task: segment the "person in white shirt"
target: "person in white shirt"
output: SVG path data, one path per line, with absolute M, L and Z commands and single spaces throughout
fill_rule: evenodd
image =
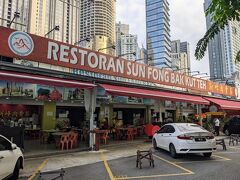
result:
M 215 126 L 215 132 L 217 136 L 219 136 L 220 122 L 218 118 L 215 118 L 215 122 L 214 120 Z

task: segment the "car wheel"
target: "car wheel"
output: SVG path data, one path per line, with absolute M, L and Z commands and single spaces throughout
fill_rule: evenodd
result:
M 212 153 L 203 153 L 204 157 L 211 157 Z
M 173 144 L 170 144 L 169 149 L 171 157 L 176 158 L 177 158 L 177 155 L 175 147 Z
M 18 158 L 18 162 L 17 160 L 13 173 L 12 180 L 17 180 L 19 176 L 20 165 L 20 161 Z
M 153 147 L 156 151 L 158 147 L 157 146 L 156 140 L 154 138 L 153 141 Z
M 228 129 L 226 129 L 224 133 L 228 136 L 230 136 L 230 133 Z

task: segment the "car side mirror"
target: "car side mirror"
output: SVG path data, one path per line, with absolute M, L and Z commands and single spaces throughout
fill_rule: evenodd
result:
M 17 145 L 15 144 L 11 144 L 11 148 L 13 148 L 10 150 L 13 150 L 17 149 Z

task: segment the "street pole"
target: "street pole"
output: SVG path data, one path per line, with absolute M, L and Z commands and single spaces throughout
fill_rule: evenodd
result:
M 96 90 L 95 88 L 91 90 L 90 93 L 91 98 L 90 96 L 91 103 L 90 106 L 90 125 L 89 123 L 90 128 L 90 132 L 93 132 L 94 128 L 95 130 L 94 123 L 94 114 L 96 106 Z M 95 135 L 94 133 L 90 133 L 89 144 L 89 145 L 93 151 L 94 148 L 95 140 Z
M 198 104 L 197 107 L 197 113 L 199 116 L 199 123 L 201 127 L 202 125 L 202 112 L 201 105 Z

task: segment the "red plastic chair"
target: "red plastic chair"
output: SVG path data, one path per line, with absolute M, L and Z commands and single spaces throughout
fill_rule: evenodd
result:
M 127 140 L 133 140 L 134 136 L 134 129 L 132 128 L 128 128 L 127 133 Z
M 104 133 L 103 134 L 101 137 L 102 141 L 103 139 L 104 144 L 107 144 L 107 140 L 109 139 L 108 133 L 109 135 L 109 131 L 107 131 Z
M 119 140 L 122 138 L 122 133 L 120 129 L 116 129 L 116 139 Z
M 133 134 L 134 138 L 136 138 L 138 134 L 137 128 L 133 128 Z
M 78 133 L 72 132 L 74 133 L 71 133 L 69 140 L 70 145 L 70 149 L 72 149 L 76 147 L 77 147 L 78 141 Z
M 83 128 L 82 133 L 81 140 L 83 141 L 87 141 L 89 135 L 88 130 L 87 128 Z
M 66 135 L 62 135 L 60 139 L 59 145 L 59 149 L 60 147 L 62 151 L 63 150 L 65 146 L 68 151 L 69 143 L 69 135 L 65 134 Z

